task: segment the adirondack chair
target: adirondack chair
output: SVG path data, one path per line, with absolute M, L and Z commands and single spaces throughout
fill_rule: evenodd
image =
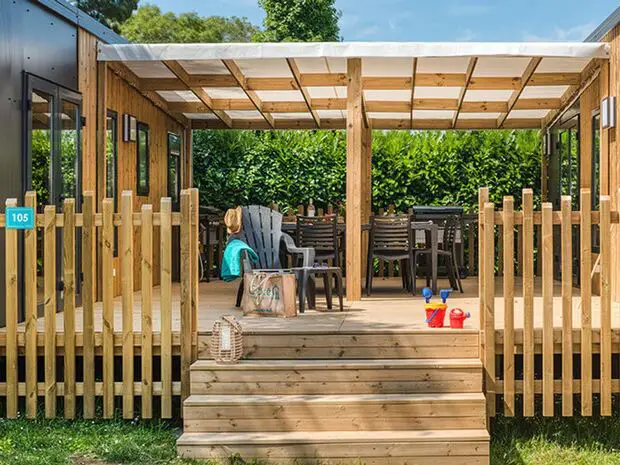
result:
M 260 261 L 256 264 L 252 264 L 246 252 L 242 257 L 243 273 L 251 272 L 252 269 L 282 269 L 282 253 L 287 253 L 301 258 L 301 267 L 313 267 L 315 253 L 314 249 L 297 247 L 291 237 L 282 231 L 282 214 L 265 206 L 251 205 L 242 208 L 242 230 L 228 239 L 238 239 L 244 241 L 257 253 Z M 242 278 L 237 294 L 236 306 L 240 308 L 244 287 L 244 282 Z M 299 284 L 305 286 L 306 282 Z

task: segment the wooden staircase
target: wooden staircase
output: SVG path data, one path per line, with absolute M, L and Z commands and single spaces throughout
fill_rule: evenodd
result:
M 226 459 L 235 454 L 247 459 L 257 458 L 268 463 L 302 463 L 433 464 L 489 464 L 489 437 L 486 427 L 485 399 L 482 390 L 482 367 L 478 357 L 477 331 L 440 331 L 430 331 L 323 334 L 319 332 L 299 334 L 276 333 L 247 336 L 247 358 L 235 365 L 219 365 L 205 358 L 194 363 L 191 372 L 191 395 L 184 403 L 184 432 L 177 442 L 179 455 L 194 458 Z M 276 354 L 288 354 L 288 358 L 275 358 Z

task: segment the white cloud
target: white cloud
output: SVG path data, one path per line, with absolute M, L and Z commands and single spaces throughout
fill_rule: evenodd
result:
M 522 39 L 525 41 L 581 41 L 589 35 L 596 26 L 596 24 L 592 22 L 586 23 L 568 28 L 563 28 L 555 25 L 549 34 L 535 34 L 525 30 L 522 34 Z
M 372 25 L 374 26 L 369 26 L 360 30 L 355 34 L 355 38 L 358 39 L 366 39 L 377 35 L 383 30 L 377 25 Z
M 472 30 L 468 28 L 466 29 L 461 31 L 459 35 L 456 38 L 457 41 L 464 42 L 473 41 L 473 40 L 478 38 L 478 33 L 477 33 Z

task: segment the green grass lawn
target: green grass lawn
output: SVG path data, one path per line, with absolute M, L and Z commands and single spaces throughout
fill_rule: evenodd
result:
M 40 420 L 36 421 L 16 420 L 10 421 L 0 420 L 0 463 L 14 465 L 53 465 L 60 464 L 83 465 L 136 464 L 163 465 L 187 465 L 205 462 L 176 459 L 175 440 L 180 431 L 174 424 L 159 422 L 90 421 Z M 581 465 L 620 465 L 620 418 L 591 419 L 575 418 L 554 418 L 510 419 L 500 417 L 494 420 L 491 464 L 496 465 L 558 465 L 562 464 Z

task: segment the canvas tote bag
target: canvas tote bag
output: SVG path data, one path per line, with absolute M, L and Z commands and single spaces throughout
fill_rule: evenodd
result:
M 297 314 L 296 299 L 296 278 L 295 274 L 284 271 L 277 271 L 273 272 L 263 271 L 257 271 L 250 273 L 246 273 L 244 277 L 244 314 L 250 314 L 266 316 L 295 317 Z

